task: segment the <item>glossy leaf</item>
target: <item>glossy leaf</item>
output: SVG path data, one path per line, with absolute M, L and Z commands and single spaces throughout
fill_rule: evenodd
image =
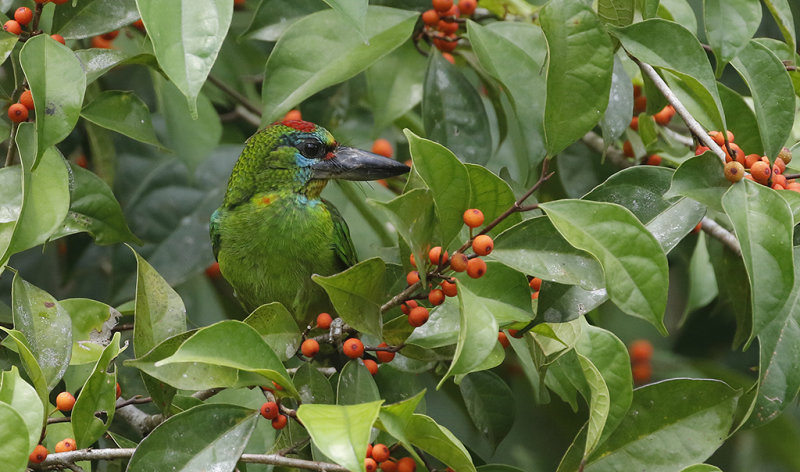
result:
M 792 215 L 787 203 L 774 191 L 751 181 L 743 180 L 725 193 L 722 200 L 723 206 L 730 219 L 737 238 L 741 246 L 743 259 L 750 281 L 753 316 L 753 330 L 748 341 L 757 335 L 780 314 L 780 310 L 791 293 L 794 282 L 794 274 L 792 248 Z
M 696 464 L 685 468 L 680 472 L 723 472 L 717 467 L 712 465 L 704 464 Z
M 302 404 L 297 411 L 298 418 L 302 421 L 316 447 L 324 454 L 336 463 L 352 471 L 364 471 L 364 459 L 370 438 L 370 432 L 373 424 L 377 418 L 383 401 L 348 405 Z
M 274 42 L 295 22 L 309 14 L 324 9 L 325 5 L 317 0 L 261 0 L 254 9 L 251 21 L 246 30 L 242 33 L 242 37 L 246 37 L 266 41 Z
M 297 370 L 292 380 L 299 393 L 301 402 L 307 404 L 311 403 L 318 404 L 335 404 L 335 397 L 332 387 L 328 379 L 315 367 L 310 363 L 304 363 Z
M 6 403 L 0 402 L 0 424 L 4 424 L 0 432 L 0 454 L 3 454 L 4 466 L 10 471 L 24 471 L 28 462 L 28 454 L 32 451 L 35 443 L 30 445 L 26 428 L 26 423 L 18 411 L 14 408 Z
M 537 318 L 548 323 L 564 323 L 575 319 L 589 312 L 607 300 L 608 296 L 606 290 L 602 288 L 591 290 L 585 290 L 579 286 L 558 284 L 551 282 L 544 282 L 538 299 Z
M 759 0 L 704 0 L 703 5 L 704 9 L 703 14 L 706 36 L 717 60 L 717 70 L 721 72 L 722 68 L 735 57 L 744 48 L 755 33 L 761 22 L 762 11 Z
M 471 373 L 465 376 L 459 385 L 463 400 L 473 424 L 490 443 L 494 450 L 510 431 L 515 418 L 507 413 L 508 406 L 514 403 L 513 393 L 508 385 L 497 375 L 488 371 Z
M 767 6 L 791 50 L 795 50 L 797 42 L 793 16 L 788 0 L 764 0 L 765 5 Z
M 693 33 L 697 33 L 698 27 L 696 14 L 692 7 L 687 0 L 668 0 L 652 1 L 648 1 L 649 5 L 657 4 L 658 17 L 673 21 L 683 26 Z M 650 15 L 645 18 L 651 18 L 656 17 L 656 15 Z
M 39 397 L 42 408 L 42 417 L 46 414 L 46 409 L 49 404 L 49 391 L 46 379 L 36 359 L 31 351 L 30 346 L 23 333 L 17 330 L 10 330 L 1 326 L 0 329 L 8 335 L 5 341 L 9 339 L 14 342 L 14 346 L 21 359 L 22 365 L 28 377 L 31 381 Z
M 442 238 L 441 245 L 446 248 L 452 240 L 460 231 L 464 224 L 462 218 L 464 211 L 468 209 L 471 192 L 469 175 L 466 168 L 451 151 L 436 142 L 419 137 L 408 130 L 404 130 L 409 143 L 409 148 L 413 163 L 413 170 L 418 175 L 425 186 L 431 191 L 439 225 L 439 234 Z
M 498 262 L 490 261 L 487 264 L 487 270 L 485 275 L 479 279 L 472 279 L 464 276 L 458 280 L 458 288 L 465 287 L 471 291 L 474 296 L 481 297 L 481 301 L 491 312 L 499 324 L 503 325 L 519 321 L 526 321 L 534 318 L 530 301 L 530 289 L 527 278 L 525 275 Z
M 11 370 L 2 372 L 0 376 L 0 403 L 8 405 L 16 411 L 24 421 L 28 437 L 29 446 L 28 450 L 32 450 L 39 441 L 44 423 L 44 409 L 40 398 L 34 388 L 23 380 L 16 366 L 12 366 Z
M 70 165 L 74 184 L 71 188 L 70 193 L 69 210 L 59 231 L 50 237 L 56 239 L 71 234 L 86 232 L 92 236 L 96 244 L 105 245 L 114 244 L 122 242 L 142 243 L 129 228 L 119 203 L 108 185 L 94 173 L 75 164 Z
M 52 389 L 62 378 L 69 364 L 72 346 L 71 320 L 67 311 L 48 293 L 22 279 L 19 274 L 15 274 L 13 282 L 12 295 L 12 300 L 14 327 L 23 333 L 38 364 L 44 375 L 48 389 Z
M 605 203 L 571 200 L 560 200 L 541 205 L 556 228 L 573 246 L 591 253 L 600 263 L 605 273 L 605 284 L 609 297 L 623 312 L 650 321 L 661 333 L 666 333 L 663 318 L 666 302 L 668 279 L 666 257 L 658 242 L 629 211 L 617 205 Z
M 276 354 L 280 360 L 285 361 L 291 358 L 296 354 L 301 342 L 301 333 L 294 318 L 282 304 L 275 302 L 257 307 L 243 322 L 253 327 Z
M 598 15 L 604 22 L 617 26 L 625 26 L 633 22 L 635 2 L 634 0 L 599 0 L 597 5 Z
M 89 377 L 83 386 L 71 413 L 71 420 L 75 434 L 76 445 L 80 449 L 87 448 L 105 433 L 111 424 L 116 410 L 116 369 L 111 373 L 107 372 L 110 364 L 120 351 L 120 333 L 115 333 L 114 337 L 102 353 Z M 101 412 L 105 415 L 101 419 L 95 416 L 95 412 Z
M 36 117 L 35 124 L 36 138 L 35 169 L 44 151 L 60 142 L 70 134 L 78 120 L 86 86 L 86 77 L 79 60 L 72 50 L 46 35 L 39 35 L 28 39 L 20 52 L 20 63 L 28 82 L 34 100 Z
M 718 156 L 709 151 L 703 154 L 684 161 L 673 174 L 671 186 L 665 197 L 669 198 L 679 195 L 688 197 L 718 211 L 722 211 L 722 205 L 721 200 L 723 195 L 732 184 L 724 177 L 723 164 Z
M 416 13 L 378 6 L 370 6 L 367 11 L 366 28 L 367 44 L 357 35 L 344 35 L 340 33 L 349 29 L 349 21 L 335 11 L 325 10 L 309 15 L 292 24 L 279 39 L 267 61 L 262 92 L 263 124 L 273 122 L 308 97 L 325 88 L 351 78 L 406 41 L 417 18 Z M 308 57 L 324 57 L 326 61 L 308 61 Z
M 469 208 L 477 208 L 482 211 L 487 223 L 493 221 L 514 204 L 515 200 L 514 194 L 508 184 L 499 177 L 482 166 L 471 164 L 465 164 L 469 175 L 471 190 L 471 197 Z M 492 229 L 488 234 L 494 236 L 520 222 L 523 218 L 517 213 L 513 213 Z
M 456 66 L 451 64 L 437 51 L 432 51 L 429 58 L 427 72 L 425 78 L 422 103 L 423 123 L 427 135 L 432 140 L 440 143 L 450 149 L 463 161 L 479 164 L 484 164 L 492 157 L 493 147 L 488 117 L 482 100 L 477 90 Z
M 377 257 L 361 262 L 341 273 L 325 277 L 317 275 L 312 276 L 312 280 L 325 289 L 339 316 L 354 329 L 380 337 L 382 329 L 382 322 L 380 310 L 385 290 L 384 283 L 385 263 Z
M 169 78 L 186 97 L 191 116 L 196 119 L 198 115 L 197 97 L 216 59 L 231 22 L 233 6 L 231 2 L 224 0 L 182 0 L 165 3 L 157 0 L 136 0 L 137 7 L 147 31 L 160 66 Z
M 376 62 L 366 72 L 368 95 L 371 103 L 375 122 L 374 127 L 376 132 L 385 128 L 412 109 L 422 101 L 423 83 L 426 67 L 426 62 L 423 56 L 414 48 L 412 44 L 408 42 Z
M 90 49 L 76 50 L 75 53 L 82 64 L 86 74 L 87 85 L 91 83 L 116 66 L 128 64 L 145 64 L 154 68 L 158 68 L 158 64 L 154 55 L 145 53 L 134 55 L 115 49 L 103 49 L 94 48 Z
M 721 84 L 718 84 L 719 91 L 729 130 L 734 133 L 736 144 L 740 146 L 747 154 L 755 153 L 760 155 L 764 154 L 758 123 L 756 116 L 745 98 L 731 89 Z
M 12 51 L 19 41 L 19 36 L 9 33 L 4 30 L 0 35 L 0 64 L 4 63 L 6 59 L 10 56 Z
M 78 39 L 87 38 L 109 32 L 131 24 L 139 18 L 135 0 L 120 0 L 110 4 L 102 0 L 83 0 L 79 2 L 68 2 L 58 8 L 54 9 L 52 32 L 57 33 L 67 39 Z
M 619 57 L 615 56 L 610 89 L 609 102 L 600 124 L 602 128 L 604 141 L 608 143 L 620 137 L 629 126 L 631 122 L 633 103 L 633 86 L 630 78 L 626 72 L 622 63 Z
M 233 470 L 246 445 L 260 417 L 255 410 L 239 406 L 226 404 L 202 404 L 169 418 L 157 427 L 139 444 L 129 462 L 127 472 L 142 472 L 169 469 L 186 471 L 217 470 Z
M 368 4 L 368 0 L 359 0 L 355 1 L 349 0 L 322 0 L 352 23 L 355 29 L 362 38 L 366 40 L 366 19 Z
M 90 299 L 63 299 L 60 304 L 70 315 L 72 326 L 72 352 L 69 364 L 74 365 L 97 362 L 105 347 L 112 337 L 112 331 L 121 315 L 115 308 L 98 301 Z
M 754 108 L 765 154 L 772 160 L 777 156 L 789 137 L 794 121 L 795 98 L 793 93 L 794 89 L 790 78 L 783 63 L 766 47 L 755 41 L 751 41 L 740 52 L 732 64 L 748 85 L 752 95 Z
M 544 125 L 547 151 L 550 156 L 559 153 L 594 127 L 599 121 L 608 104 L 613 62 L 613 45 L 601 22 L 592 9 L 584 3 L 567 0 L 555 0 L 548 3 L 540 12 L 540 21 L 548 43 L 549 55 L 547 74 L 547 89 Z
M 381 397 L 373 377 L 363 364 L 357 360 L 351 360 L 344 366 L 339 374 L 336 391 L 337 396 L 336 403 L 342 405 L 351 405 L 379 401 Z
M 148 106 L 137 96 L 133 92 L 105 90 L 82 109 L 80 116 L 102 127 L 118 132 L 136 140 L 157 146 L 161 146 L 153 129 Z

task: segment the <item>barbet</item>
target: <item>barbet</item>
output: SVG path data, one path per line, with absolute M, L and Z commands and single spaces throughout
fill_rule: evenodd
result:
M 318 313 L 330 307 L 325 292 L 311 280 L 312 274 L 329 275 L 342 271 L 358 261 L 346 223 L 335 207 L 319 196 L 329 179 L 372 180 L 408 173 L 409 168 L 402 163 L 365 151 L 339 145 L 326 129 L 305 121 L 286 120 L 267 127 L 249 138 L 233 169 L 222 205 L 211 216 L 210 234 L 214 253 L 222 274 L 235 289 L 236 295 L 246 310 L 251 311 L 263 304 L 278 301 L 290 310 L 298 320 L 305 323 Z

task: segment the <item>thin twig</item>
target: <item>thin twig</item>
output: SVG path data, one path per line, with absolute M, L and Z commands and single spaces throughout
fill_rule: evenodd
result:
M 800 178 L 800 173 L 797 173 L 793 174 L 784 174 L 784 177 L 788 180 Z
M 255 114 L 260 117 L 262 112 L 260 108 L 254 104 L 246 97 L 223 81 L 214 76 L 209 74 L 208 76 L 208 80 L 222 91 L 238 102 L 250 112 Z
M 8 148 L 5 160 L 4 168 L 13 164 L 15 155 L 15 151 L 16 147 L 15 142 L 16 132 L 17 134 L 18 123 L 12 123 L 12 127 L 10 135 L 8 142 Z
M 131 330 L 135 327 L 133 323 L 125 323 L 123 324 L 119 324 L 115 326 L 110 330 L 113 332 L 118 332 Z
M 593 131 L 588 131 L 582 138 L 582 142 L 590 148 L 595 151 L 602 154 L 604 152 L 609 161 L 610 162 L 617 167 L 626 168 L 635 165 L 633 161 L 624 155 L 622 151 L 614 147 L 610 147 L 606 148 L 603 138 Z
M 741 247 L 738 240 L 733 234 L 709 217 L 704 217 L 701 221 L 701 229 L 708 234 L 708 235 L 717 239 L 730 249 L 738 256 L 742 256 Z
M 411 285 L 382 305 L 380 309 L 381 313 L 385 313 L 392 308 L 399 305 L 405 301 L 409 299 L 416 290 L 421 287 L 421 283 L 419 281 Z

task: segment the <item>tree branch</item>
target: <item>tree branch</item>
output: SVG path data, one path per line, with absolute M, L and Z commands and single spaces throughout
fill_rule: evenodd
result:
M 742 255 L 740 244 L 734 235 L 711 218 L 707 217 L 703 217 L 701 221 L 701 229 L 708 234 L 708 235 L 717 239 L 730 249 L 738 256 Z
M 583 143 L 593 150 L 601 154 L 605 152 L 605 155 L 612 164 L 621 168 L 625 168 L 633 166 L 635 163 L 622 153 L 622 151 L 614 147 L 610 147 L 606 148 L 603 138 L 593 131 L 588 131 L 581 139 Z
M 210 74 L 208 76 L 208 81 L 210 82 L 237 102 L 250 112 L 260 117 L 262 112 L 261 108 L 252 103 L 249 99 L 220 79 Z

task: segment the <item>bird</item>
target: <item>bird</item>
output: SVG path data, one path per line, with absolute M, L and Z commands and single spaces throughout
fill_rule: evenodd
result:
M 319 196 L 330 179 L 363 181 L 382 179 L 406 173 L 411 169 L 403 163 L 366 151 L 342 145 L 325 128 L 304 120 L 283 120 L 261 129 L 248 139 L 232 170 L 221 206 L 213 212 L 210 221 L 210 235 L 213 252 L 223 276 L 233 288 L 236 297 L 248 313 L 265 304 L 278 301 L 287 308 L 298 322 L 307 323 L 320 312 L 331 310 L 330 302 L 323 289 L 311 280 L 314 273 L 325 276 L 340 272 L 356 264 L 358 260 L 347 224 L 335 206 Z

